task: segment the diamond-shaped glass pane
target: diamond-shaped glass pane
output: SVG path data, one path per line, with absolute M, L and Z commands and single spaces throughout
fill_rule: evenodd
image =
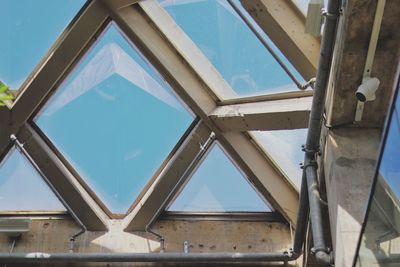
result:
M 239 96 L 257 95 L 262 94 L 298 90 L 296 86 L 290 78 L 234 10 L 226 0 L 178 0 L 174 1 L 166 0 L 159 0 L 160 5 L 163 6 L 175 21 L 193 41 L 213 64 L 222 76 Z M 264 38 L 273 46 L 272 42 L 264 34 Z M 292 68 L 291 68 L 297 77 L 299 77 L 298 73 Z M 282 56 L 282 60 L 289 64 Z M 238 1 L 238 6 L 241 6 Z
M 51 190 L 41 176 L 26 158 L 26 157 L 17 150 L 13 148 L 0 163 L 0 212 L 5 211 L 66 211 L 66 209 Z
M 251 132 L 257 142 L 263 149 L 278 165 L 286 174 L 288 177 L 299 189 L 301 184 L 302 171 L 299 165 L 304 159 L 304 153 L 301 149 L 301 147 L 306 141 L 307 129 L 298 129 L 294 130 L 287 130 L 265 131 L 255 131 Z
M 77 171 L 84 180 L 113 213 L 125 213 L 133 202 L 156 172 L 193 121 L 193 115 L 177 98 L 169 87 L 147 63 L 135 47 L 126 40 L 115 25 L 111 24 L 101 36 L 97 42 L 51 98 L 35 119 L 38 126 Z
M 168 211 L 205 212 L 267 212 L 272 210 L 270 208 L 260 196 L 238 168 L 234 165 L 230 158 L 226 155 L 219 145 L 214 145 L 204 160 L 194 172 L 191 178 L 169 208 Z
M 1 17 L 0 30 L 1 35 L 0 50 L 0 80 L 6 83 L 13 89 L 18 89 L 56 39 L 71 21 L 85 2 L 85 0 L 64 0 L 60 1 L 50 0 L 36 0 L 32 1 L 26 0 L 0 0 Z

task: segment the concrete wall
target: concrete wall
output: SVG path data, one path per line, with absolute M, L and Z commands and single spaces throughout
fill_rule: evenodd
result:
M 372 181 L 374 175 L 376 160 L 379 152 L 380 136 L 380 131 L 375 129 L 357 128 L 343 128 L 327 130 L 324 158 L 325 165 L 324 170 L 328 201 L 333 247 L 335 254 L 335 266 L 340 267 L 346 267 L 351 266 L 356 252 L 356 248 L 361 229 Z
M 288 250 L 292 244 L 289 230 L 286 224 L 278 223 L 256 222 L 210 221 L 173 221 L 161 220 L 155 224 L 153 229 L 163 235 L 166 240 L 166 252 L 183 252 L 183 241 L 189 241 L 191 252 L 276 252 Z M 159 244 L 154 237 L 144 233 L 131 233 L 123 232 L 121 223 L 117 221 L 110 221 L 110 232 L 87 232 L 76 239 L 75 252 L 159 252 Z M 33 219 L 31 231 L 23 235 L 14 248 L 14 252 L 69 252 L 69 238 L 71 234 L 76 233 L 79 229 L 71 219 L 59 218 L 51 219 Z M 38 265 L 41 266 L 148 266 L 153 264 L 109 264 L 68 264 Z M 0 234 L 0 252 L 10 252 L 10 242 L 4 234 Z M 185 264 L 185 266 L 202 266 L 206 264 Z M 184 264 L 171 264 L 171 266 L 180 266 Z M 248 264 L 242 264 L 238 266 L 251 266 Z M 7 266 L 16 266 L 9 263 Z M 233 264 L 225 264 L 230 267 Z M 222 263 L 217 266 L 224 266 Z

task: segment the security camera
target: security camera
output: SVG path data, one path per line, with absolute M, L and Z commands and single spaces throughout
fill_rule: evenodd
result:
M 376 99 L 375 93 L 377 90 L 379 86 L 380 82 L 378 78 L 372 77 L 374 78 L 370 78 L 364 79 L 362 83 L 358 88 L 356 92 L 356 96 L 359 101 L 364 102 L 368 101 L 372 101 Z

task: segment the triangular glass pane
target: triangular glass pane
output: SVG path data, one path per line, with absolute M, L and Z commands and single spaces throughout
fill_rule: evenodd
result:
M 269 93 L 298 90 L 296 86 L 290 78 L 234 10 L 226 0 L 159 0 L 160 5 L 165 9 L 182 29 L 193 41 L 216 68 L 222 76 L 239 96 L 257 95 Z M 292 72 L 301 80 L 300 75 L 291 67 Z M 282 55 L 281 57 L 290 67 L 290 64 Z M 272 42 L 264 35 L 265 39 L 273 46 Z M 238 0 L 236 5 L 241 6 Z
M 267 212 L 272 210 L 239 170 L 228 157 L 219 145 L 214 145 L 203 161 L 194 172 L 190 179 L 168 209 L 168 211 L 203 212 Z
M 0 51 L 0 57 L 1 61 L 0 68 L 0 80 L 6 83 L 13 89 L 18 89 L 40 60 L 77 13 L 86 0 L 64 0 L 60 1 L 48 0 L 36 0 L 32 1 L 20 0 L 0 0 L 1 17 L 0 30 L 1 34 Z
M 13 148 L 0 163 L 0 213 L 6 211 L 66 211 L 65 208 L 40 175 L 27 159 L 17 150 Z
M 307 129 L 298 129 L 294 130 L 287 130 L 265 131 L 252 131 L 251 133 L 256 141 L 263 149 L 277 163 L 281 170 L 283 170 L 288 177 L 298 189 L 300 189 L 302 174 L 302 170 L 299 165 L 304 159 L 304 153 L 301 149 L 301 147 L 306 141 Z
M 113 22 L 99 38 L 97 42 L 51 98 L 35 119 L 38 126 L 81 176 L 85 183 L 113 213 L 121 214 L 125 213 L 158 170 L 194 120 L 192 113 L 182 104 L 167 85 L 142 57 L 136 48 L 126 40 Z

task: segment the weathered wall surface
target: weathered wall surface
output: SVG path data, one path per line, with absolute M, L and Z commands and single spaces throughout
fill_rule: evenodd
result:
M 325 165 L 324 167 L 328 201 L 333 247 L 335 254 L 335 266 L 352 266 L 352 262 L 356 253 L 356 248 L 362 225 L 365 210 L 375 169 L 376 160 L 379 152 L 380 134 L 380 130 L 372 129 L 343 128 L 329 131 L 326 137 L 325 152 L 324 159 Z
M 292 244 L 289 230 L 287 225 L 280 223 L 254 222 L 212 221 L 172 221 L 161 220 L 155 224 L 153 230 L 161 234 L 165 237 L 166 252 L 183 252 L 183 241 L 189 242 L 191 252 L 276 252 L 288 250 Z M 158 252 L 160 248 L 156 238 L 146 233 L 131 233 L 123 232 L 121 222 L 115 221 L 110 223 L 110 232 L 88 232 L 77 238 L 74 250 L 78 252 Z M 69 236 L 80 230 L 71 219 L 37 219 L 32 221 L 31 231 L 23 235 L 14 248 L 14 252 L 69 252 Z M 68 264 L 34 265 L 38 266 L 105 266 L 109 267 L 116 266 L 202 266 L 206 264 L 140 264 L 103 263 L 99 264 Z M 10 252 L 10 242 L 4 234 L 0 234 L 0 252 Z M 256 266 L 260 264 L 240 264 L 240 266 Z M 218 264 L 212 266 L 230 266 L 233 264 Z M 7 266 L 16 266 L 9 263 Z M 269 264 L 265 266 L 278 266 Z

